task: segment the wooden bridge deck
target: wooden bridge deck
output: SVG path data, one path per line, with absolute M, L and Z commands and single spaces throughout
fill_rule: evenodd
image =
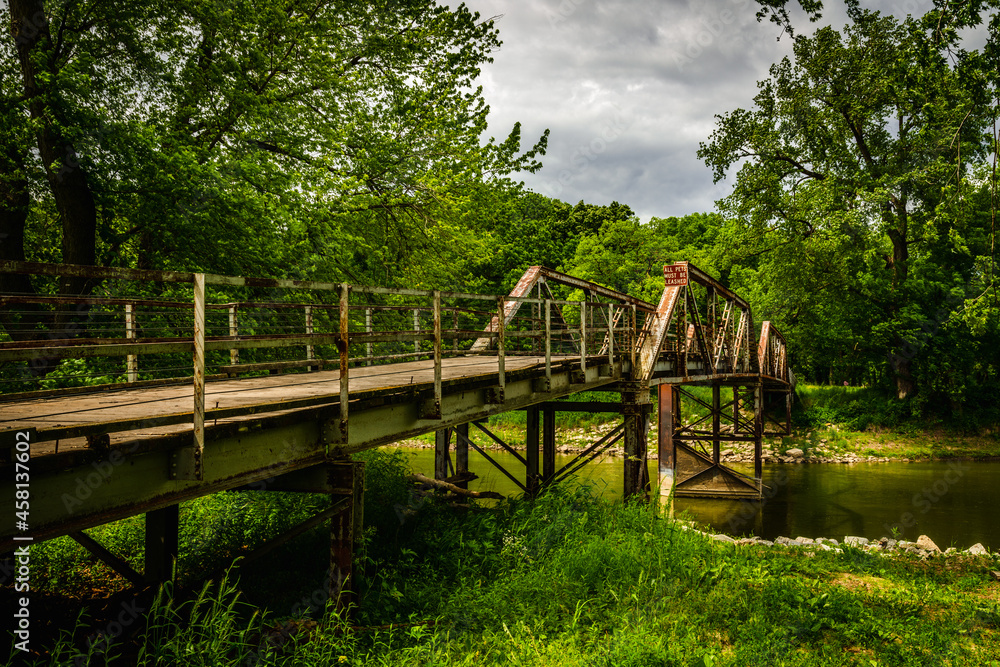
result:
M 32 458 L 88 448 L 86 435 L 76 435 L 82 431 L 97 434 L 110 432 L 108 446 L 115 448 L 140 441 L 192 431 L 192 385 L 188 383 L 178 385 L 130 388 L 76 395 L 63 395 L 0 403 L 0 433 L 36 429 L 31 449 Z M 340 371 L 333 370 L 214 381 L 206 384 L 206 421 L 208 425 L 251 422 L 265 415 L 273 416 L 297 409 L 340 404 Z M 350 369 L 350 396 L 370 398 L 426 389 L 433 386 L 434 364 L 432 359 Z M 442 383 L 447 388 L 497 383 L 498 363 L 495 357 L 466 356 L 442 359 Z M 506 359 L 505 371 L 509 373 L 544 368 L 545 357 L 513 356 Z M 560 365 L 569 358 L 553 357 L 553 364 Z

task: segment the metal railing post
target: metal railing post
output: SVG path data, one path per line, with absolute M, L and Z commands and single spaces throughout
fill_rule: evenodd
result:
M 369 307 L 365 309 L 365 331 L 370 334 L 373 330 L 372 315 L 372 308 Z M 369 366 L 373 365 L 373 343 L 369 341 L 370 342 L 366 342 L 366 365 Z
M 610 371 L 613 373 L 614 355 L 614 305 L 610 304 L 608 308 L 608 356 L 609 364 L 611 367 Z
M 413 321 L 414 331 L 420 334 L 421 329 L 419 313 L 419 309 L 415 308 L 413 310 Z M 420 341 L 415 339 L 414 344 L 414 353 L 420 353 Z
M 309 304 L 304 307 L 305 333 L 310 336 L 314 333 L 313 324 L 313 317 L 312 308 Z M 306 344 L 306 359 L 311 360 L 315 358 L 314 350 L 314 346 L 310 344 Z M 308 367 L 310 370 L 314 367 Z
M 544 351 L 545 355 L 545 376 L 549 390 L 551 390 L 552 371 L 551 364 L 551 340 L 552 336 L 551 325 L 551 299 L 546 298 L 544 302 L 545 347 Z
M 206 299 L 205 286 L 205 274 L 196 272 L 193 276 L 194 309 L 193 334 L 193 433 L 192 444 L 178 449 L 172 454 L 170 475 L 171 479 L 194 480 L 203 480 L 203 459 L 205 436 L 205 310 Z
M 580 301 L 580 331 L 581 335 L 580 344 L 580 365 L 581 371 L 585 374 L 587 368 L 586 357 L 587 319 L 587 314 L 586 301 Z
M 635 374 L 636 356 L 636 350 L 638 337 L 637 326 L 637 309 L 635 304 L 631 304 L 631 324 L 629 332 L 630 362 L 630 373 Z
M 497 298 L 497 316 L 498 328 L 497 332 L 498 336 L 497 340 L 498 360 L 498 383 L 499 381 L 500 402 L 504 400 L 505 386 L 505 300 L 502 295 Z

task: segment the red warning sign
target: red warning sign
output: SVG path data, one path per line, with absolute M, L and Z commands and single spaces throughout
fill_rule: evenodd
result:
M 688 266 L 687 261 L 670 265 L 664 265 L 665 286 L 684 286 L 688 285 Z

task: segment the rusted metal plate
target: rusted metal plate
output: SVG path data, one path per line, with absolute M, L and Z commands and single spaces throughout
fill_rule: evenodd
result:
M 647 319 L 642 338 L 643 342 L 639 352 L 637 376 L 647 380 L 651 379 L 654 366 L 660 354 L 669 328 L 673 320 L 678 303 L 686 287 L 674 286 L 665 288 L 660 301 L 652 318 Z

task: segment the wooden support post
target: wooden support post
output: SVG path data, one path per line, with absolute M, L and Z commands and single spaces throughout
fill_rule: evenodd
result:
M 712 430 L 713 434 L 712 443 L 712 460 L 717 466 L 720 462 L 720 454 L 721 444 L 720 440 L 721 430 L 721 386 L 717 383 L 712 384 Z
M 145 514 L 145 550 L 144 579 L 146 583 L 162 583 L 173 579 L 175 562 L 179 552 L 179 505 L 174 504 Z
M 370 333 L 373 331 L 372 320 L 372 308 L 365 308 L 365 329 L 366 333 Z M 373 357 L 373 343 L 367 341 L 366 346 L 366 366 L 372 366 L 374 361 L 370 358 Z
M 526 446 L 525 485 L 528 495 L 532 497 L 536 496 L 540 489 L 539 464 L 539 448 L 540 438 L 539 419 L 540 411 L 538 407 L 532 406 L 526 410 Z
M 469 472 L 468 461 L 468 446 L 469 426 L 466 422 L 455 427 L 456 432 L 455 449 L 455 475 L 461 477 Z M 455 484 L 464 489 L 468 489 L 468 481 L 460 480 Z
M 625 430 L 624 482 L 623 495 L 626 500 L 635 497 L 645 495 L 647 491 L 648 473 L 643 474 L 643 469 L 646 465 L 646 430 L 648 426 L 648 420 L 645 414 L 645 406 L 648 396 L 648 384 L 640 382 L 623 383 L 622 398 L 622 412 L 624 419 Z
M 228 308 L 229 332 L 229 336 L 235 339 L 239 334 L 237 304 L 230 304 Z M 230 365 L 239 365 L 239 349 L 233 347 L 230 351 Z
M 131 303 L 126 303 L 125 309 L 126 338 L 131 339 L 136 339 L 136 319 L 135 306 Z M 127 357 L 127 383 L 133 383 L 137 381 L 138 366 L 137 355 L 130 353 Z
M 349 287 L 348 283 L 342 283 L 340 287 L 339 314 L 339 325 L 340 339 L 338 343 L 339 353 L 339 388 L 340 392 L 339 405 L 339 420 L 340 442 L 344 444 L 348 444 L 349 394 Z
M 435 431 L 435 454 L 434 475 L 436 480 L 445 480 L 450 476 L 449 471 L 450 455 L 449 451 L 451 436 L 451 428 L 444 428 Z
M 668 514 L 672 514 L 673 508 L 672 502 L 674 489 L 676 462 L 676 446 L 674 438 L 677 428 L 680 424 L 680 397 L 679 388 L 675 385 L 665 383 L 658 386 L 658 422 L 657 426 L 658 458 L 658 478 L 659 500 L 661 507 L 667 510 Z
M 554 480 L 556 472 L 556 450 L 555 427 L 555 410 L 551 408 L 546 408 L 542 410 L 542 479 L 543 483 L 548 483 Z
M 580 308 L 580 370 L 586 378 L 587 360 L 587 348 L 586 344 L 587 334 L 587 301 L 580 301 Z
M 314 333 L 312 308 L 309 304 L 304 307 L 304 320 L 305 334 L 310 336 Z M 310 360 L 315 359 L 314 346 L 310 344 L 306 346 L 306 359 Z M 315 367 L 310 366 L 307 370 L 312 371 Z
M 754 475 L 759 484 L 762 477 L 762 442 L 764 422 L 763 419 L 763 386 L 760 382 L 753 386 L 754 400 Z

